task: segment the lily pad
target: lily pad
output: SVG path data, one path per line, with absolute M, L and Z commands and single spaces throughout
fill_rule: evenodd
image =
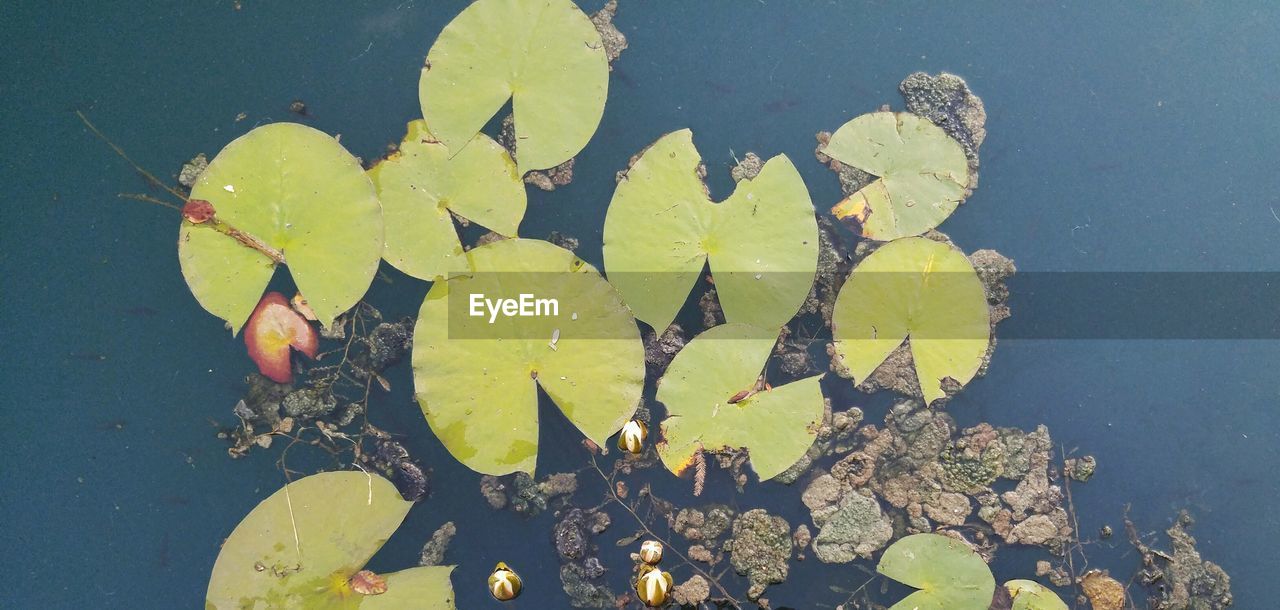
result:
M 434 610 L 454 609 L 453 592 L 449 577 L 452 567 L 413 568 L 386 575 L 387 593 L 364 596 L 352 590 L 347 580 L 361 569 L 401 523 L 413 503 L 403 500 L 393 484 L 381 477 L 358 472 L 327 472 L 299 479 L 265 499 L 246 516 L 225 541 L 215 563 L 206 597 L 206 608 L 426 608 Z
M 355 304 L 365 293 L 376 271 L 383 247 L 383 219 L 374 188 L 358 161 L 332 137 L 310 127 L 292 123 L 276 123 L 256 128 L 231 142 L 210 163 L 192 189 L 191 199 L 211 202 L 219 220 L 281 252 L 298 287 L 322 324 L 330 325 L 335 317 Z M 251 314 L 275 270 L 272 259 L 215 229 L 212 222 L 195 224 L 185 219 L 180 230 L 178 250 L 182 271 L 193 294 L 206 310 L 225 320 L 236 333 Z
M 1069 610 L 1067 606 L 1055 592 L 1034 581 L 1017 579 L 1008 581 L 1004 585 L 1008 590 L 1013 601 L 1011 610 Z
M 712 327 L 693 339 L 677 354 L 658 385 L 657 399 L 667 407 L 668 417 L 660 424 L 664 440 L 657 445 L 659 456 L 668 469 L 677 474 L 683 473 L 699 450 L 748 449 L 751 466 L 762 480 L 767 480 L 783 472 L 803 456 L 815 440 L 824 407 L 819 378 L 815 376 L 770 389 L 757 388 L 757 383 L 776 341 L 776 330 L 765 331 L 739 322 Z M 751 392 L 761 389 L 742 398 L 743 391 Z
M 557 166 L 576 155 L 592 137 L 603 114 L 608 85 L 608 65 L 601 37 L 589 18 L 570 0 L 476 0 L 446 26 L 430 49 L 418 86 L 422 111 L 434 135 L 456 155 L 507 102 L 512 99 L 517 147 L 516 155 L 520 173 Z
M 754 179 L 740 181 L 731 197 L 719 204 L 713 203 L 699 174 L 701 158 L 693 144 L 690 129 L 668 133 L 646 149 L 617 186 L 604 225 L 604 258 L 609 277 L 639 318 L 661 332 L 675 317 L 708 260 L 715 281 L 718 297 L 727 321 L 749 324 L 764 329 L 777 329 L 793 317 L 810 291 L 817 266 L 818 231 L 813 207 L 803 180 L 785 154 L 771 158 Z
M 923 238 L 907 238 L 888 243 L 869 255 L 856 266 L 837 297 L 832 319 L 837 359 L 857 383 L 864 380 L 907 338 L 924 398 L 928 403 L 944 396 L 943 383 L 947 378 L 961 385 L 968 383 L 977 372 L 988 347 L 990 332 L 989 311 L 982 284 L 968 259 L 955 247 Z
M 434 280 L 447 276 L 449 271 L 465 270 L 465 257 L 451 217 L 452 213 L 484 226 L 503 236 L 515 236 L 526 209 L 526 193 L 513 161 L 503 147 L 484 134 L 476 135 L 467 147 L 452 156 L 447 148 L 431 136 L 424 120 L 417 120 L 408 124 L 407 134 L 398 151 L 375 165 L 368 173 L 377 189 L 386 226 L 383 257 L 398 269 L 419 279 Z
M 882 111 L 862 115 L 841 126 L 832 136 L 821 152 L 843 163 L 873 174 L 879 178 L 833 208 L 831 212 L 841 219 L 850 218 L 858 221 L 866 238 L 885 241 L 921 234 L 937 226 L 950 215 L 967 195 L 969 180 L 968 163 L 961 145 L 930 121 L 911 113 Z
M 889 610 L 987 610 L 991 604 L 995 588 L 995 581 L 986 563 L 965 544 L 949 537 L 936 534 L 916 534 L 902 538 L 886 549 L 877 567 L 877 571 L 889 578 L 920 590 L 894 604 Z
M 466 252 L 471 272 L 433 285 L 422 306 L 415 330 L 413 360 L 416 395 L 431 429 L 455 458 L 478 472 L 494 475 L 534 471 L 538 444 L 538 387 L 542 388 L 565 415 L 588 438 L 600 445 L 631 418 L 639 402 L 645 373 L 643 347 L 634 318 L 612 286 L 591 267 L 566 250 L 539 240 L 509 239 L 478 247 Z M 526 316 L 494 313 L 482 304 L 480 316 L 472 316 L 473 294 L 483 299 L 556 299 L 556 311 Z

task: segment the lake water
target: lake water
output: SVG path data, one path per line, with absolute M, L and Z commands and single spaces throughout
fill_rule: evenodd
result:
M 174 251 L 178 217 L 168 210 L 115 198 L 146 187 L 73 113 L 82 110 L 143 166 L 168 177 L 198 151 L 210 154 L 256 125 L 292 119 L 290 101 L 305 99 L 313 127 L 336 134 L 356 156 L 376 158 L 419 113 L 417 83 L 423 58 L 435 36 L 465 2 L 287 2 L 197 3 L 2 3 L 0 22 L 8 48 L 0 57 L 0 91 L 5 119 L 0 290 L 4 321 L 2 498 L 4 607 L 199 607 L 220 543 L 246 512 L 284 482 L 273 450 L 232 461 L 209 420 L 227 424 L 253 362 L 187 291 Z M 842 197 L 835 176 L 813 159 L 814 135 L 885 104 L 902 108 L 896 85 L 914 70 L 961 74 L 985 103 L 988 117 L 979 190 L 942 227 L 965 251 L 994 247 L 1026 272 L 1280 271 L 1280 72 L 1280 7 L 1256 3 L 958 5 L 906 2 L 768 2 L 635 3 L 624 1 L 616 21 L 631 45 L 614 66 L 604 121 L 578 160 L 574 184 L 551 193 L 532 190 L 521 235 L 542 238 L 555 229 L 581 239 L 580 256 L 600 267 L 601 229 L 618 169 L 661 134 L 689 126 L 707 164 L 712 194 L 728 196 L 735 153 L 788 154 L 822 210 Z M 1162 531 L 1184 507 L 1196 517 L 1200 551 L 1231 574 L 1238 608 L 1268 608 L 1280 527 L 1275 469 L 1280 465 L 1280 342 L 1258 339 L 1019 339 L 1002 340 L 988 374 L 947 407 L 962 425 L 1049 426 L 1058 443 L 1098 457 L 1098 476 L 1073 490 L 1083 533 L 1120 524 L 1125 504 L 1141 529 Z M 460 530 L 448 556 L 461 609 L 494 607 L 482 584 L 495 560 L 519 563 L 529 588 L 513 608 L 566 608 L 557 577 L 549 512 L 531 519 L 489 510 L 478 491 L 478 476 L 455 462 L 435 440 L 412 399 L 408 364 L 391 370 L 392 392 L 375 400 L 377 425 L 407 435 L 406 447 L 434 471 L 432 496 L 415 509 L 372 565 L 376 569 L 408 566 L 434 528 L 452 519 Z M 793 579 L 768 593 L 775 607 L 828 608 L 841 599 L 827 585 L 852 589 L 867 579 L 863 571 L 811 561 L 792 565 Z M 578 469 L 585 459 L 575 430 L 544 404 L 540 473 Z M 369 298 L 391 315 L 413 315 L 428 285 L 394 273 L 395 284 L 375 283 Z M 741 507 L 768 506 L 800 522 L 799 492 L 735 494 L 725 480 L 712 479 L 709 496 Z M 1131 575 L 1137 561 L 1118 535 L 1090 564 Z M 623 522 L 599 541 L 619 591 L 628 563 L 611 541 L 629 532 Z M 1223 293 L 1229 313 L 1256 320 L 1278 304 Z M 1049 305 L 1012 281 L 1014 321 Z M 997 577 L 1028 577 L 1036 552 L 1002 557 Z

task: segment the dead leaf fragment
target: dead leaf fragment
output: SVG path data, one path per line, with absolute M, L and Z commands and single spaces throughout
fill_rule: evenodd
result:
M 388 589 L 385 579 L 381 576 L 369 570 L 361 570 L 352 576 L 348 582 L 352 590 L 363 595 L 378 595 L 386 592 Z

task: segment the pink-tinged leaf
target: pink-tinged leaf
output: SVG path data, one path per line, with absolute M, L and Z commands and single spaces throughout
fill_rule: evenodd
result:
M 290 348 L 296 349 L 311 358 L 315 357 L 318 347 L 318 336 L 314 328 L 300 315 L 292 309 L 287 299 L 279 292 L 270 292 L 263 297 L 250 317 L 245 328 L 245 342 L 250 356 L 258 366 L 263 375 L 279 383 L 292 382 L 292 370 L 290 360 Z
M 215 210 L 213 206 L 209 201 L 196 199 L 191 199 L 186 202 L 182 209 L 182 216 L 189 222 L 196 224 L 201 224 L 215 217 Z

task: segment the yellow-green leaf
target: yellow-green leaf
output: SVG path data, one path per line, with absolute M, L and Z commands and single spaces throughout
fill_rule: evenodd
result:
M 989 310 L 982 285 L 968 259 L 953 246 L 923 238 L 905 238 L 885 244 L 859 263 L 841 289 L 833 312 L 832 323 L 837 357 L 856 382 L 864 381 L 907 337 L 925 401 L 930 402 L 946 395 L 942 387 L 944 378 L 950 378 L 962 385 L 971 380 L 980 366 L 989 342 L 990 331 Z
M 640 398 L 644 375 L 643 345 L 634 318 L 611 285 L 569 251 L 539 240 L 509 239 L 474 248 L 466 254 L 472 271 L 434 284 L 422 306 L 415 331 L 413 361 L 416 394 L 429 425 L 452 455 L 472 470 L 495 475 L 534 470 L 538 443 L 538 387 L 544 390 L 569 420 L 588 438 L 600 445 L 632 417 Z M 556 299 L 556 315 L 492 316 L 484 305 L 480 316 L 471 316 L 472 294 L 488 299 Z
M 1004 585 L 1008 590 L 1013 601 L 1011 610 L 1069 610 L 1067 606 L 1055 592 L 1034 581 L 1017 579 L 1008 581 Z
M 608 85 L 608 65 L 601 37 L 588 17 L 570 0 L 476 0 L 444 28 L 430 50 L 418 85 L 422 111 L 434 135 L 456 155 L 510 98 L 513 104 L 519 173 L 553 167 L 573 157 L 589 142 L 602 116 Z
M 361 610 L 455 610 L 454 594 L 450 578 L 454 566 L 429 566 L 411 568 L 384 575 L 387 585 L 387 591 L 383 594 L 363 597 L 360 606 Z
M 823 415 L 823 398 L 817 376 L 754 393 L 733 403 L 729 401 L 744 391 L 753 391 L 776 342 L 776 330 L 763 330 L 743 324 L 729 323 L 711 328 L 690 341 L 674 358 L 658 385 L 657 399 L 666 406 L 669 415 L 661 424 L 663 441 L 658 444 L 658 454 L 667 468 L 677 474 L 683 473 L 699 450 L 748 449 L 751 466 L 762 481 L 781 473 L 802 457 L 815 440 L 817 427 Z
M 330 135 L 293 122 L 260 126 L 230 143 L 214 158 L 192 189 L 191 198 L 212 202 L 218 219 L 281 252 L 296 284 L 323 325 L 331 324 L 334 318 L 354 305 L 365 293 L 377 269 L 383 246 L 383 220 L 374 188 L 357 160 Z M 191 291 L 205 309 L 228 322 L 237 333 L 258 302 L 275 269 L 269 257 L 212 228 L 212 223 L 194 224 L 184 221 L 180 229 L 178 250 L 181 267 Z
M 265 499 L 248 514 L 225 541 L 214 565 L 206 597 L 206 609 L 257 608 L 313 608 L 410 607 L 444 610 L 454 609 L 449 575 L 451 567 L 415 568 L 386 576 L 389 591 L 380 596 L 363 596 L 351 590 L 346 581 L 363 567 L 401 523 L 413 503 L 403 500 L 393 484 L 381 477 L 358 472 L 326 472 L 299 479 Z M 387 605 L 397 600 L 405 601 L 417 599 L 415 604 Z
M 880 111 L 859 116 L 840 127 L 832 136 L 821 152 L 843 163 L 865 171 L 879 178 L 833 208 L 831 212 L 840 218 L 853 218 L 861 224 L 863 237 L 884 241 L 922 234 L 945 220 L 965 197 L 969 183 L 967 160 L 960 144 L 931 122 L 912 113 Z
M 515 237 L 526 207 L 526 192 L 513 162 L 505 149 L 486 135 L 476 135 L 470 144 L 452 157 L 444 145 L 432 138 L 423 119 L 411 122 L 398 152 L 377 163 L 368 173 L 377 189 L 386 226 L 383 256 L 393 266 L 414 277 L 430 280 L 446 277 L 450 271 L 465 271 L 465 257 L 449 211 L 486 227 L 502 236 Z
M 675 318 L 708 259 L 726 320 L 777 330 L 794 315 L 810 291 L 817 265 L 818 233 L 813 207 L 802 178 L 784 154 L 771 158 L 754 179 L 741 181 L 727 201 L 713 204 L 698 173 L 701 158 L 693 144 L 690 129 L 668 133 L 645 150 L 616 188 L 604 225 L 604 260 L 610 279 L 640 319 L 661 331 Z
M 916 534 L 902 538 L 886 549 L 877 567 L 877 571 L 889 578 L 920 590 L 894 604 L 889 610 L 987 610 L 992 602 L 995 586 L 995 581 L 986 563 L 964 543 L 949 537 L 936 534 Z

